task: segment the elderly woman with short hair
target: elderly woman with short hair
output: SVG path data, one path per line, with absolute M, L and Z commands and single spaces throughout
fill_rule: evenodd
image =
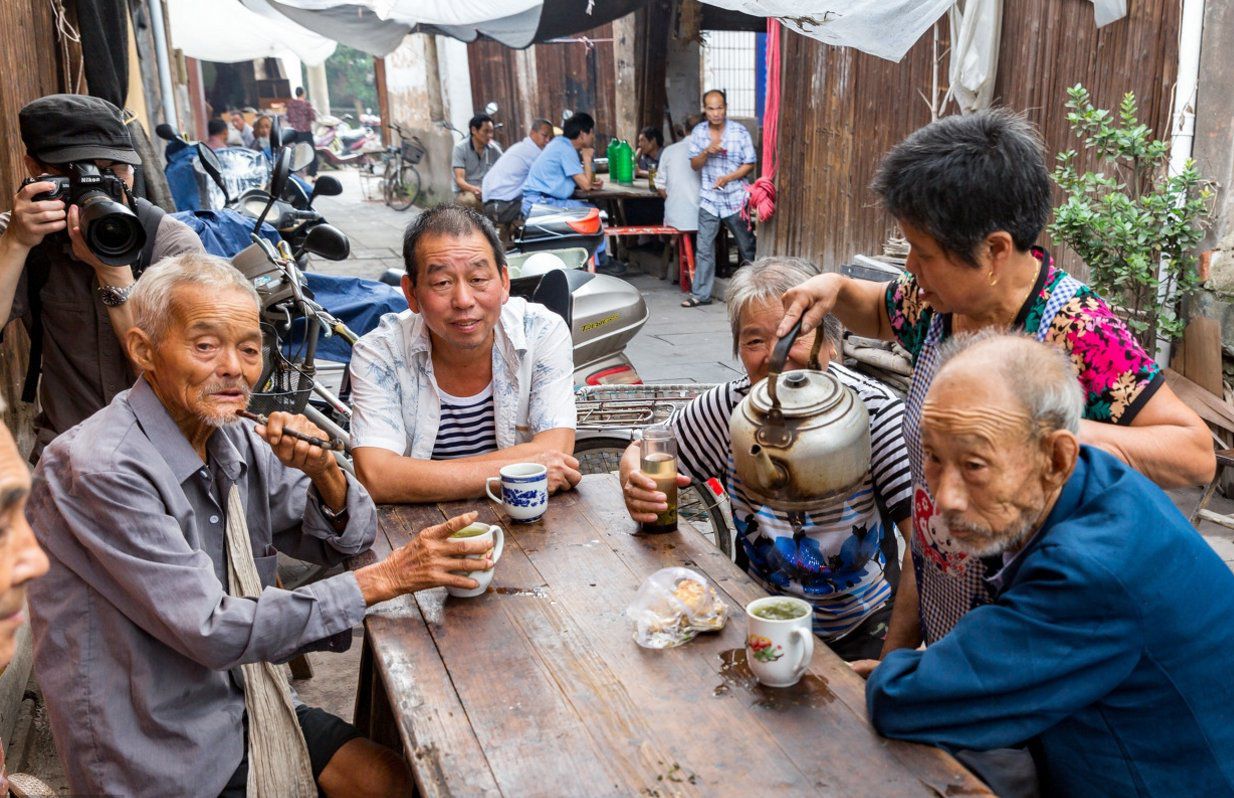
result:
M 890 616 L 891 587 L 884 573 L 883 539 L 896 523 L 905 532 L 911 512 L 909 470 L 901 435 L 902 403 L 883 385 L 832 362 L 826 368 L 861 398 L 870 414 L 872 464 L 864 481 L 851 495 L 839 497 L 805 514 L 799 528 L 781 508 L 765 506 L 746 492 L 735 473 L 728 418 L 753 385 L 767 375 L 776 338 L 775 331 L 783 315 L 781 294 L 818 272 L 810 262 L 792 258 L 764 258 L 736 272 L 726 292 L 735 352 L 748 374 L 703 393 L 669 420 L 678 443 L 680 482 L 721 478 L 730 494 L 741 554 L 748 560 L 747 571 L 770 592 L 802 598 L 814 606 L 813 630 L 838 654 L 848 660 L 877 658 L 883 649 Z M 631 445 L 621 460 L 621 476 L 627 509 L 636 521 L 649 521 L 666 508 L 666 497 L 649 477 L 639 472 L 639 445 Z M 826 340 L 818 358 L 825 364 L 840 350 L 840 323 L 829 317 L 823 326 Z M 814 335 L 801 335 L 788 356 L 790 366 L 804 369 Z
M 916 131 L 886 155 L 872 185 L 912 246 L 902 278 L 883 284 L 853 280 L 838 274 L 817 275 L 785 295 L 781 333 L 804 315 L 803 329 L 812 329 L 829 312 L 859 335 L 899 341 L 914 357 L 914 374 L 906 406 L 905 436 L 911 455 L 914 486 L 912 547 L 920 605 L 920 630 L 929 644 L 945 635 L 967 611 L 990 601 L 984 563 L 956 546 L 926 485 L 919 427 L 922 402 L 936 371 L 939 346 L 955 334 L 993 328 L 1024 332 L 1067 351 L 1087 400 L 1079 440 L 1110 452 L 1164 487 L 1194 484 L 1210 480 L 1216 465 L 1206 425 L 1166 386 L 1162 373 L 1101 296 L 1054 265 L 1049 253 L 1035 244 L 1050 213 L 1050 183 L 1041 140 L 1024 119 L 1002 108 L 961 117 L 946 117 Z M 891 636 L 915 646 L 918 623 L 907 612 L 908 600 L 895 615 Z M 978 479 L 985 464 L 973 462 L 971 468 Z

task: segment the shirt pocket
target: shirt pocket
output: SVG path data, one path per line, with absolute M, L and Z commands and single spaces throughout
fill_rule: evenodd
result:
M 277 556 L 277 552 L 271 545 L 262 556 L 254 556 L 254 562 L 263 588 L 267 587 L 274 586 L 277 578 L 277 571 L 278 567 Z

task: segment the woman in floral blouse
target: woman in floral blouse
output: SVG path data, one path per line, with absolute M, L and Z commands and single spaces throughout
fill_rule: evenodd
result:
M 1216 465 L 1207 427 L 1168 387 L 1160 370 L 1101 296 L 1054 265 L 1049 253 L 1034 245 L 1050 214 L 1050 184 L 1040 140 L 1025 119 L 999 108 L 966 116 L 946 117 L 920 129 L 886 154 L 872 186 L 911 244 L 905 275 L 885 285 L 823 273 L 786 294 L 781 335 L 804 313 L 806 330 L 831 311 L 857 335 L 898 340 L 913 356 L 914 372 L 905 414 L 905 437 L 914 476 L 912 566 L 906 563 L 884 652 L 938 640 L 969 610 L 989 601 L 986 564 L 958 552 L 926 486 L 918 425 L 923 399 L 935 372 L 939 345 L 953 335 L 991 328 L 1010 328 L 1061 347 L 1069 353 L 1087 398 L 1081 441 L 1108 451 L 1167 488 L 1200 483 L 1211 479 Z

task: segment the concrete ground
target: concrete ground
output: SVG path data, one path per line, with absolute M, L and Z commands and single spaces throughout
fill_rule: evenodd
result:
M 675 283 L 633 272 L 626 279 L 642 291 L 650 311 L 649 321 L 627 351 L 640 374 L 646 382 L 676 383 L 685 382 L 711 383 L 729 380 L 739 375 L 740 364 L 732 357 L 728 322 L 722 301 L 690 310 L 678 306 L 683 296 Z M 400 235 L 417 210 L 399 213 L 378 202 L 363 201 L 358 174 L 350 169 L 334 173 L 344 184 L 344 193 L 338 197 L 323 197 L 315 203 L 329 221 L 347 233 L 352 242 L 352 257 L 341 263 L 317 262 L 321 271 L 375 279 L 387 268 L 403 268 Z M 303 701 L 350 720 L 353 712 L 363 631 L 357 627 L 353 647 L 343 654 L 315 653 L 308 655 L 315 677 L 292 683 Z M 62 795 L 68 795 L 68 788 L 55 755 L 41 702 L 33 709 L 33 720 L 21 740 L 14 739 L 9 749 L 10 768 L 39 775 Z M 1203 535 L 1227 564 L 1234 568 L 1234 532 L 1206 522 L 1200 526 Z M 1199 489 L 1172 491 L 1171 496 L 1187 516 L 1199 498 Z M 1218 497 L 1211 506 L 1216 512 L 1234 512 L 1234 502 Z M 26 751 L 24 762 L 14 760 L 14 748 Z M 717 298 L 722 298 L 725 281 L 719 280 L 716 289 Z

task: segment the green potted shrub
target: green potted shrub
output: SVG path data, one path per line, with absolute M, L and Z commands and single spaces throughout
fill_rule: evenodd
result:
M 1059 153 L 1053 178 L 1065 194 L 1065 201 L 1057 208 L 1048 232 L 1076 252 L 1089 267 L 1089 283 L 1118 309 L 1146 352 L 1156 357 L 1159 341 L 1180 337 L 1184 324 L 1178 313 L 1179 302 L 1199 284 L 1196 250 L 1209 223 L 1213 193 L 1210 182 L 1203 179 L 1190 158 L 1179 174 L 1168 174 L 1169 143 L 1154 139 L 1150 128 L 1139 121 L 1135 94 L 1125 93 L 1116 116 L 1107 110 L 1094 108 L 1089 92 L 1080 84 L 1068 89 L 1067 118 L 1074 134 L 1095 157 L 1101 171 L 1079 171 L 1075 149 Z

